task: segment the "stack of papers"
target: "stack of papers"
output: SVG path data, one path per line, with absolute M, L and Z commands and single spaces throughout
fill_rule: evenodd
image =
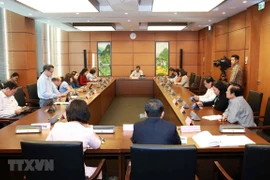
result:
M 221 146 L 237 146 L 249 144 L 255 144 L 255 143 L 244 135 L 239 135 L 235 136 L 231 135 L 220 135 L 214 136 L 208 131 L 203 131 L 197 134 L 192 137 L 195 142 L 200 146 L 198 147 L 202 147 Z
M 211 121 L 214 120 L 218 120 L 222 118 L 222 115 L 210 115 L 208 116 L 204 116 L 201 118 L 206 119 Z

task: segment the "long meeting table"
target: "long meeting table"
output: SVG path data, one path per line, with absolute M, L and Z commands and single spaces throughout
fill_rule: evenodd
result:
M 157 98 L 163 102 L 165 109 L 165 114 L 164 119 L 174 123 L 178 126 L 185 125 L 185 120 L 192 110 L 191 106 L 192 102 L 188 100 L 191 94 L 189 90 L 178 85 L 171 85 L 171 88 L 175 91 L 176 95 L 171 95 L 165 86 L 161 85 L 158 79 L 112 79 L 102 88 L 96 88 L 97 94 L 91 95 L 86 101 L 88 102 L 91 114 L 90 124 L 99 124 L 99 123 L 115 96 L 140 96 L 138 92 L 142 92 L 142 96 L 147 96 Z M 44 130 L 39 134 L 15 134 L 16 125 L 28 125 L 34 123 L 42 123 L 46 122 L 55 115 L 61 116 L 65 111 L 66 105 L 56 105 L 56 112 L 52 113 L 47 112 L 48 107 L 44 107 L 5 127 L 0 130 L 0 157 L 1 179 L 22 179 L 22 172 L 11 172 L 8 163 L 8 159 L 21 159 L 21 151 L 20 142 L 24 140 L 45 140 L 50 130 Z M 114 134 L 101 134 L 105 141 L 99 150 L 88 149 L 85 153 L 86 165 L 91 165 L 91 162 L 102 158 L 107 158 L 108 174 L 118 176 L 118 179 L 124 179 L 125 171 L 128 159 L 130 159 L 130 151 L 132 131 L 124 131 L 122 127 L 117 126 Z M 191 137 L 197 133 L 181 133 L 179 130 L 179 135 L 187 137 L 187 144 L 195 144 L 198 152 L 197 159 L 197 176 L 201 179 L 212 179 L 213 169 L 213 160 L 218 160 L 222 163 L 232 172 L 241 168 L 242 158 L 243 158 L 244 146 L 224 147 L 210 147 L 202 148 L 197 145 Z M 202 131 L 206 130 L 215 135 L 220 135 L 219 128 L 220 122 L 216 121 L 209 121 L 201 118 L 201 121 L 192 121 L 196 125 L 200 125 Z M 204 107 L 200 110 L 193 110 L 200 118 L 205 115 L 222 114 L 210 107 Z M 247 129 L 245 135 L 250 139 L 258 144 L 267 144 L 269 143 L 251 131 Z M 176 105 L 173 101 L 179 95 L 190 107 L 184 115 L 180 111 L 181 103 Z M 85 93 L 80 93 L 78 98 L 85 99 Z M 137 85 L 130 88 L 132 82 Z

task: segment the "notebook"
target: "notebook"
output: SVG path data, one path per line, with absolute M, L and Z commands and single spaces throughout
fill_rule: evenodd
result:
M 23 125 L 18 125 L 17 127 L 16 125 L 16 134 L 29 133 L 40 133 L 42 131 L 42 127 L 40 126 Z
M 93 128 L 94 132 L 97 133 L 114 133 L 115 131 L 115 126 L 111 125 L 94 125 Z

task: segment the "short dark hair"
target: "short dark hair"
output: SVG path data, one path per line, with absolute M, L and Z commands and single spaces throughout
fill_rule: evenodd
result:
M 138 65 L 137 64 L 136 69 L 139 68 L 140 70 L 140 66 Z
M 54 83 L 54 81 L 60 81 L 60 78 L 58 77 L 54 77 L 51 79 Z
M 96 70 L 95 69 L 91 69 L 90 72 L 90 74 L 95 74 L 96 72 Z
M 73 76 L 76 75 L 77 71 L 72 71 L 71 73 Z
M 181 76 L 187 75 L 187 73 L 184 69 L 180 69 Z
M 230 90 L 231 95 L 233 93 L 234 93 L 236 97 L 244 95 L 243 94 L 243 89 L 241 85 L 236 83 L 231 83 L 230 86 L 232 86 Z
M 233 54 L 235 55 L 230 56 L 232 57 L 238 60 L 239 60 L 239 55 Z
M 9 81 L 5 83 L 3 89 L 9 88 L 10 90 L 15 89 L 18 87 L 17 83 L 10 81 Z
M 170 71 L 174 71 L 174 68 L 170 67 L 169 70 Z
M 209 76 L 207 76 L 206 78 L 205 76 L 205 81 L 208 83 L 212 82 L 213 84 L 214 80 L 213 77 Z
M 70 79 L 72 78 L 72 74 L 68 73 L 65 75 L 64 81 L 66 81 L 70 86 L 71 82 Z
M 19 74 L 16 72 L 15 72 L 11 74 L 11 78 L 14 77 L 19 77 Z
M 148 117 L 160 117 L 162 113 L 164 110 L 164 106 L 162 102 L 160 100 L 156 99 L 150 99 L 145 105 L 145 111 Z
M 66 111 L 67 121 L 76 121 L 87 124 L 91 116 L 90 113 L 87 103 L 84 100 L 76 99 L 74 100 L 73 100 L 67 108 Z
M 225 92 L 226 91 L 225 84 L 221 81 L 215 81 L 213 84 L 213 86 L 217 88 L 220 92 Z
M 43 73 L 45 70 L 50 71 L 51 68 L 54 68 L 54 66 L 50 64 L 45 64 L 43 67 Z

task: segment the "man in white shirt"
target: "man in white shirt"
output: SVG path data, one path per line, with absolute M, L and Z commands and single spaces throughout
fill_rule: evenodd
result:
M 17 84 L 11 81 L 10 81 L 6 83 L 5 84 L 3 90 L 0 91 L 0 118 L 7 118 L 12 117 L 18 115 L 19 115 L 22 113 L 22 109 L 18 104 L 16 100 L 13 95 L 15 94 L 18 86 L 17 85 Z
M 65 94 L 62 94 L 56 89 L 51 80 L 51 77 L 54 70 L 54 66 L 49 64 L 43 66 L 43 72 L 39 78 L 37 84 L 38 96 L 40 99 L 40 107 L 43 107 L 49 105 L 53 103 L 53 99 L 59 98 L 63 96 L 65 96 Z
M 134 77 L 139 78 L 142 74 L 143 76 L 143 72 L 140 68 L 140 66 L 136 66 L 136 70 L 133 71 L 130 76 L 131 78 Z

